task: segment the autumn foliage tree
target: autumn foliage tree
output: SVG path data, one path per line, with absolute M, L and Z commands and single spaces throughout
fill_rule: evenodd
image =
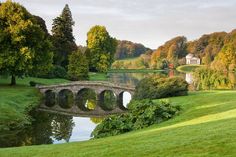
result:
M 129 58 L 138 57 L 143 54 L 144 54 L 148 51 L 150 50 L 150 49 L 141 44 L 137 43 L 134 43 L 130 41 L 122 40 L 118 40 L 117 43 L 118 43 L 115 54 L 115 59 L 120 59 Z
M 172 64 L 176 67 L 178 64 L 178 60 L 186 56 L 187 53 L 186 48 L 187 39 L 185 37 L 181 36 L 174 38 L 168 41 L 163 45 L 158 48 L 152 55 L 151 60 L 151 67 L 154 68 L 162 68 L 159 66 L 161 62 L 162 63 L 163 63 L 167 61 Z
M 12 86 L 16 84 L 16 77 L 21 77 L 30 73 L 34 72 L 47 71 L 52 64 L 52 59 L 53 55 L 50 49 L 51 44 L 47 36 L 39 25 L 33 15 L 30 14 L 24 7 L 17 3 L 8 1 L 0 5 L 0 73 L 4 73 L 12 76 L 11 82 Z

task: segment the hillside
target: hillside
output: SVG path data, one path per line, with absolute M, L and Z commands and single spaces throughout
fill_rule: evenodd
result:
M 150 55 L 142 54 L 140 57 L 132 58 L 117 60 L 112 64 L 111 69 L 149 69 Z
M 0 149 L 0 157 L 10 157 L 14 156 L 23 157 L 29 157 L 34 156 L 41 157 L 73 157 L 77 156 L 84 157 L 92 156 L 101 157 L 111 157 L 132 156 L 139 157 L 148 156 L 159 157 L 157 156 L 171 157 L 175 156 L 182 157 L 221 157 L 223 156 L 232 157 L 236 156 L 236 108 L 236 91 L 208 91 L 204 92 L 192 92 L 189 96 L 169 98 L 173 103 L 181 105 L 183 110 L 181 114 L 173 119 L 159 125 L 155 125 L 149 128 L 119 136 L 117 136 L 101 139 L 82 142 L 77 142 L 65 144 L 49 145 L 35 146 L 15 148 Z
M 202 35 L 200 38 L 193 41 L 187 41 L 186 37 L 182 36 L 176 37 L 168 41 L 157 49 L 157 50 L 153 52 L 150 63 L 150 67 L 156 69 L 164 68 L 163 64 L 172 64 L 176 67 L 185 64 L 185 56 L 189 53 L 193 54 L 201 59 L 201 64 L 206 65 L 211 65 L 212 68 L 223 70 L 234 70 L 236 66 L 235 41 L 236 43 L 236 30 L 232 30 L 234 31 L 228 33 L 224 32 L 216 32 L 209 34 Z
M 138 43 L 134 43 L 130 41 L 124 40 L 118 40 L 117 43 L 118 41 L 117 49 L 116 47 L 115 59 L 120 59 L 131 58 L 138 57 L 142 54 L 147 53 L 145 52 L 150 51 L 152 50 L 148 48 L 143 45 Z

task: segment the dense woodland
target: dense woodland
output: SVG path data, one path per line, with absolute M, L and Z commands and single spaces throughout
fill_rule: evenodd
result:
M 177 66 L 182 65 L 186 63 L 185 56 L 190 53 L 201 59 L 201 64 L 209 66 L 214 69 L 225 71 L 231 71 L 235 70 L 236 58 L 236 30 L 229 33 L 223 32 L 217 32 L 201 36 L 199 39 L 192 41 L 187 41 L 186 37 L 180 36 L 174 38 L 168 41 L 163 45 L 157 48 L 155 51 L 143 54 L 138 58 L 130 62 L 129 60 L 125 61 L 126 60 L 117 61 L 113 64 L 113 68 L 117 69 L 122 68 L 120 69 L 131 68 L 129 69 L 135 68 L 140 69 L 144 68 L 155 69 L 176 68 Z
M 123 41 L 119 40 L 116 42 L 118 42 L 117 49 L 116 47 L 115 59 L 122 59 L 138 57 L 142 54 L 147 53 L 145 52 L 150 51 L 152 50 L 148 48 L 143 45 L 138 43 L 134 43 L 130 41 L 122 40 Z
M 211 66 L 211 67 L 224 70 L 235 70 L 236 54 L 235 48 L 236 46 L 236 30 L 229 33 L 223 32 L 218 32 L 206 35 L 204 35 L 198 39 L 194 41 L 187 42 L 186 37 L 178 37 L 171 40 L 167 42 L 162 46 L 157 49 L 152 55 L 151 62 L 151 68 L 160 68 L 160 62 L 168 62 L 174 64 L 175 67 L 185 63 L 184 57 L 189 53 L 191 53 L 200 58 L 201 58 L 202 64 Z

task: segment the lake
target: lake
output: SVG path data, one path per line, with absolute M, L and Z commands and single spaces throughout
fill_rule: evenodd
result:
M 5 141 L 0 144 L 0 147 L 4 147 L 19 146 L 28 145 L 51 144 L 55 144 L 76 141 L 83 141 L 91 139 L 91 134 L 95 127 L 102 121 L 104 117 L 79 117 L 64 115 L 50 113 L 38 111 L 33 111 L 30 113 L 32 120 L 32 124 L 27 126 L 22 126 L 22 128 L 15 130 L 11 130 L 0 136 Z M 107 73 L 108 81 L 124 85 L 131 86 L 135 86 L 139 81 L 145 77 L 152 75 L 162 75 L 170 77 L 175 76 L 180 76 L 184 78 L 188 83 L 192 83 L 192 75 L 188 74 L 180 73 L 176 71 L 162 71 L 155 73 Z M 131 99 L 131 95 L 128 93 L 123 94 L 123 104 L 126 106 Z

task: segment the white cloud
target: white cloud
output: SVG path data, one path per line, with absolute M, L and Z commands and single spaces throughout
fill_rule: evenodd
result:
M 236 4 L 236 0 L 196 0 L 192 1 L 188 0 L 133 0 L 131 1 L 123 0 L 57 0 L 14 0 L 22 4 L 32 13 L 40 16 L 45 19 L 49 30 L 51 29 L 52 19 L 60 14 L 65 4 L 68 3 L 71 9 L 76 25 L 74 28 L 74 33 L 78 44 L 86 44 L 86 34 L 90 27 L 96 24 L 105 25 L 110 33 L 112 35 L 119 39 L 125 39 L 144 44 L 152 48 L 155 48 L 167 40 L 176 36 L 177 35 L 184 35 L 191 39 L 199 37 L 203 34 L 218 31 L 229 31 L 236 28 L 235 22 L 236 12 L 235 13 Z

